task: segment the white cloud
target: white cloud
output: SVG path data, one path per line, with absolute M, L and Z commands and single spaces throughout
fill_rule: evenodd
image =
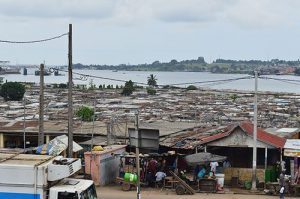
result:
M 35 19 L 48 18 L 52 19 L 89 20 L 114 25 L 140 25 L 150 22 L 155 22 L 159 21 L 167 24 L 178 23 L 212 23 L 216 22 L 227 23 L 242 27 L 255 28 L 280 26 L 284 24 L 291 24 L 296 25 L 295 21 L 300 20 L 300 14 L 297 9 L 299 8 L 300 2 L 296 0 L 83 0 L 0 0 L 0 15 L 13 18 L 31 18 Z
M 110 17 L 113 12 L 115 4 L 117 0 L 63 0 L 20 0 L 0 0 L 0 11 L 1 15 L 13 17 L 22 17 L 45 18 L 103 18 Z

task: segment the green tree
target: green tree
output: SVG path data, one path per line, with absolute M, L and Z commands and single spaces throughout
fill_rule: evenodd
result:
M 134 83 L 130 80 L 126 82 L 125 83 L 125 84 L 121 94 L 125 96 L 128 96 L 132 94 L 134 90 Z
M 116 85 L 116 89 L 119 89 L 119 87 L 120 86 Z
M 103 88 L 101 84 L 99 85 L 99 89 L 101 89 L 102 91 Z
M 83 106 L 79 108 L 76 112 L 76 116 L 79 117 L 84 121 L 92 121 L 94 113 L 94 110 L 91 108 L 87 106 Z
M 2 96 L 3 97 L 5 101 L 18 101 L 22 99 L 24 95 L 25 91 L 25 86 L 17 82 L 5 82 L 1 87 L 0 92 L 0 96 Z
M 156 90 L 152 87 L 148 87 L 147 89 L 147 93 L 150 95 L 155 95 L 156 94 Z
M 157 80 L 155 75 L 151 74 L 150 75 L 147 79 L 147 83 L 149 86 L 156 87 L 157 85 Z

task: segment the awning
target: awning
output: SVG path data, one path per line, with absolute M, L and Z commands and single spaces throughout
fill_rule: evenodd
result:
M 285 144 L 284 147 L 284 156 L 293 157 L 300 157 L 300 139 L 287 139 Z
M 225 156 L 221 156 L 205 152 L 201 152 L 203 153 L 198 153 L 186 156 L 185 159 L 188 164 L 193 166 L 201 164 L 206 164 L 212 162 L 222 162 L 226 160 L 228 158 Z

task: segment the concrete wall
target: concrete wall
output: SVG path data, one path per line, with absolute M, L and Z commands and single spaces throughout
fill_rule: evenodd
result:
M 0 148 L 4 148 L 4 138 L 3 133 L 0 133 Z
M 119 154 L 123 154 L 125 152 L 126 146 L 124 145 L 113 145 L 111 146 L 106 147 L 104 151 L 94 152 L 91 155 L 91 152 L 85 152 L 84 157 L 85 155 L 85 172 L 88 174 L 92 173 L 91 174 L 92 178 L 96 185 L 106 185 L 111 183 L 115 181 L 116 178 L 119 174 L 119 169 L 120 159 Z M 90 170 L 91 167 L 91 172 Z
M 252 168 L 227 168 L 224 170 L 225 178 L 225 183 L 226 185 L 230 185 L 231 179 L 233 177 L 238 177 L 239 179 L 239 181 L 243 182 L 248 181 L 252 181 Z M 265 170 L 263 169 L 257 169 L 257 177 L 259 180 L 259 182 L 264 182 L 265 180 Z

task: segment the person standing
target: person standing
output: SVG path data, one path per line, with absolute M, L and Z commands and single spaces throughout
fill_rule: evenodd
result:
M 211 171 L 213 174 L 213 176 L 216 172 L 217 166 L 219 166 L 218 162 L 212 162 L 210 163 Z
M 280 195 L 280 199 L 284 199 L 285 187 L 285 176 L 284 172 L 285 173 L 283 169 L 279 177 L 279 181 L 280 189 L 279 193 Z

